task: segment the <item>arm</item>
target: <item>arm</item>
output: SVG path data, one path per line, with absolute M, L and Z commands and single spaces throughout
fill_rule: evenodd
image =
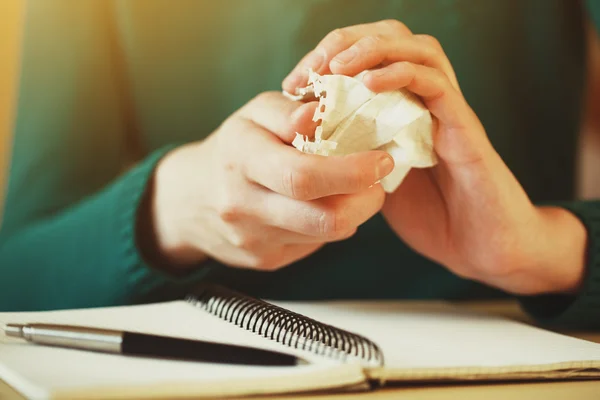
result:
M 335 157 L 304 154 L 289 145 L 296 132 L 308 132 L 317 103 L 293 102 L 278 92 L 262 93 L 239 109 L 205 140 L 181 146 L 164 156 L 167 149 L 159 150 L 126 174 L 118 178 L 131 153 L 123 95 L 119 91 L 125 80 L 120 80 L 108 39 L 107 1 L 65 2 L 35 2 L 29 13 L 29 30 L 25 48 L 24 73 L 5 218 L 0 238 L 0 308 L 30 309 L 113 305 L 181 296 L 188 290 L 187 286 L 202 278 L 212 268 L 192 268 L 210 256 L 212 264 L 274 271 L 314 252 L 329 242 L 342 240 L 354 234 L 358 226 L 379 211 L 385 197 L 377 182 L 391 171 L 392 163 L 386 153 L 378 151 Z M 150 253 L 171 266 L 189 272 L 181 280 L 149 267 L 144 260 L 154 260 Z M 148 230 L 156 231 L 155 237 L 148 240 Z
M 395 192 L 388 195 L 382 211 L 391 228 L 414 250 L 446 267 L 457 275 L 498 288 L 521 298 L 540 320 L 559 314 L 569 305 L 563 299 L 586 304 L 573 318 L 567 318 L 571 325 L 600 326 L 598 315 L 598 268 L 596 264 L 596 226 L 600 221 L 597 202 L 577 203 L 542 207 L 532 204 L 524 190 L 492 146 L 481 123 L 462 95 L 452 67 L 438 41 L 431 37 L 413 34 L 406 26 L 397 21 L 383 21 L 376 23 L 343 28 L 326 36 L 311 54 L 321 54 L 319 74 L 329 71 L 352 76 L 361 71 L 385 65 L 364 75 L 365 85 L 375 92 L 405 88 L 419 96 L 437 120 L 434 136 L 434 147 L 440 162 L 431 169 L 413 169 Z M 307 57 L 283 83 L 285 91 L 293 92 L 303 73 L 315 57 Z M 532 305 L 541 297 L 549 300 Z M 556 299 L 563 301 L 560 308 Z
M 0 239 L 0 310 L 44 309 L 122 304 L 139 300 L 172 279 L 146 266 L 134 243 L 135 214 L 146 183 L 162 153 L 154 154 L 123 176 L 118 177 L 132 156 L 118 70 L 115 60 L 115 49 L 111 39 L 108 2 L 101 1 L 79 2 L 29 2 L 23 48 L 22 79 L 19 91 L 18 117 L 14 131 L 9 180 Z
M 151 268 L 145 263 L 134 240 L 135 234 L 136 211 L 149 176 L 162 152 L 157 152 L 106 188 L 75 205 L 66 207 L 56 214 L 44 216 L 8 232 L 3 232 L 0 238 L 0 308 L 4 310 L 26 310 L 117 305 L 138 302 L 157 291 L 167 283 L 176 283 L 176 279 Z M 181 284 L 169 289 L 180 290 L 183 296 L 187 285 Z M 19 208 L 9 203 L 7 209 L 8 214 Z M 202 274 L 194 276 L 199 279 Z
M 580 225 L 584 226 L 586 235 L 583 259 L 573 260 L 572 265 L 583 265 L 585 273 L 582 280 L 580 289 L 577 294 L 568 295 L 545 295 L 520 298 L 524 308 L 539 320 L 545 323 L 572 327 L 591 328 L 600 326 L 598 307 L 600 303 L 600 200 L 590 200 L 558 204 L 564 211 L 565 219 L 577 219 Z M 585 199 L 598 197 L 600 186 L 598 178 L 598 168 L 600 168 L 600 119 L 597 111 L 600 104 L 600 41 L 596 27 L 600 26 L 600 5 L 592 1 L 588 1 L 588 8 L 591 22 L 588 26 L 588 66 L 586 110 L 579 149 L 579 195 Z M 573 230 L 572 225 L 568 224 L 556 230 L 564 237 L 557 239 L 568 246 L 570 241 L 574 239 L 580 242 L 580 229 Z M 580 252 L 571 250 L 562 254 L 574 255 Z

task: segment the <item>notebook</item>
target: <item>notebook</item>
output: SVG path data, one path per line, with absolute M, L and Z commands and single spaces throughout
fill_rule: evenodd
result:
M 75 324 L 245 345 L 288 352 L 309 360 L 310 364 L 290 367 L 262 367 L 142 358 L 35 345 L 0 335 L 0 378 L 28 398 L 140 398 L 227 397 L 251 395 L 372 389 L 393 382 L 600 378 L 600 344 L 573 338 L 503 318 L 465 310 L 443 302 L 420 303 L 385 301 L 268 302 L 215 286 L 205 286 L 184 300 L 133 306 L 23 313 L 0 313 L 0 324 L 36 322 Z

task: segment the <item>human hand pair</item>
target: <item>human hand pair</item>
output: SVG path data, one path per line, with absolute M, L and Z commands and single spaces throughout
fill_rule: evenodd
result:
M 290 145 L 297 131 L 311 136 L 316 127 L 312 119 L 317 104 L 293 102 L 278 92 L 267 92 L 259 95 L 232 115 L 204 141 L 187 144 L 169 153 L 157 166 L 151 207 L 159 252 L 173 264 L 185 267 L 210 257 L 231 266 L 267 270 L 279 268 L 311 254 L 326 243 L 351 237 L 358 226 L 380 211 L 385 197 L 381 186 L 374 183 L 393 170 L 393 161 L 386 152 L 374 151 L 338 157 L 325 157 L 301 153 Z

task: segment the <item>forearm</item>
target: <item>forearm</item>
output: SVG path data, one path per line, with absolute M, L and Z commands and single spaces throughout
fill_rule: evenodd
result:
M 37 221 L 20 229 L 2 233 L 0 244 L 0 309 L 7 310 L 47 309 L 71 307 L 104 306 L 133 303 L 149 295 L 152 291 L 169 284 L 185 290 L 186 283 L 180 281 L 147 265 L 136 245 L 135 235 L 136 215 L 141 197 L 156 160 L 150 159 L 116 181 L 109 187 L 75 206 L 71 207 L 52 217 Z M 200 276 L 191 276 L 187 280 L 200 279 Z

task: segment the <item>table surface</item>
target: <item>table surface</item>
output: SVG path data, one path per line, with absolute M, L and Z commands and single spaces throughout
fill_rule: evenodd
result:
M 335 400 L 343 398 L 352 400 L 363 399 L 379 400 L 388 399 L 434 400 L 454 398 L 464 400 L 476 399 L 495 400 L 505 399 L 518 400 L 542 399 L 547 400 L 569 399 L 586 400 L 600 400 L 600 380 L 588 381 L 532 382 L 497 383 L 448 384 L 422 385 L 402 385 L 380 389 L 375 391 L 347 394 L 307 394 L 281 397 L 277 395 L 277 399 L 298 400 Z M 459 304 L 467 308 L 486 312 L 529 323 L 534 323 L 520 309 L 517 303 L 512 301 L 488 301 L 484 302 L 465 302 Z M 9 386 L 0 380 L 0 399 L 19 399 L 23 398 Z M 562 333 L 575 337 L 600 343 L 600 333 L 566 331 Z M 262 399 L 274 399 L 273 395 L 265 397 L 252 397 L 253 400 Z

